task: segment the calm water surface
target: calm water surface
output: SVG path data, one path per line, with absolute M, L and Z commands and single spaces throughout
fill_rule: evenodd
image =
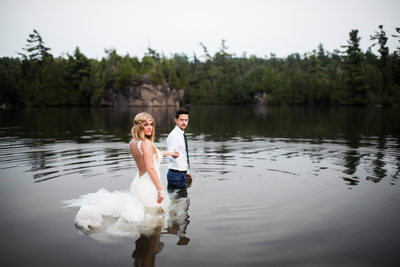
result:
M 64 208 L 62 201 L 104 188 L 110 191 L 128 189 L 137 169 L 128 151 L 129 133 L 133 116 L 144 109 L 155 117 L 157 126 L 156 146 L 163 151 L 167 134 L 173 127 L 174 108 L 114 109 L 57 108 L 12 110 L 0 110 L 0 196 L 1 266 L 129 266 L 149 263 L 161 266 L 399 266 L 398 245 L 400 234 L 400 109 L 221 106 L 192 106 L 190 110 L 190 123 L 187 129 L 194 181 L 173 209 L 184 217 L 172 219 L 169 229 L 160 229 L 152 236 L 137 236 L 106 239 L 99 235 L 85 235 L 74 227 L 75 212 Z M 166 183 L 167 162 L 164 158 L 161 166 L 162 180 Z

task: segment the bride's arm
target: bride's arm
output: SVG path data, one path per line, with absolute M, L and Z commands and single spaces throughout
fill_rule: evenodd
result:
M 163 186 L 158 176 L 158 174 L 154 166 L 152 145 L 150 140 L 146 140 L 142 142 L 142 148 L 144 156 L 144 161 L 146 168 L 146 170 L 157 189 L 158 191 L 158 201 L 160 204 L 164 197 L 163 196 Z
M 171 151 L 173 152 L 165 151 L 161 151 L 163 157 L 166 156 L 171 156 L 175 158 L 179 157 L 179 152 L 177 151 Z

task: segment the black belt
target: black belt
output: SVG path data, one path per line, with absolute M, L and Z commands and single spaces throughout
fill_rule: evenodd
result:
M 187 173 L 187 171 L 181 171 L 173 169 L 168 169 L 171 171 L 176 172 L 180 172 Z

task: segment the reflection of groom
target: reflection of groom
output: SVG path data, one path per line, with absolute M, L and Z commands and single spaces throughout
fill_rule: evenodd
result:
M 168 157 L 168 168 L 169 168 L 167 176 L 168 182 L 168 187 L 177 188 L 182 188 L 187 187 L 187 180 L 192 179 L 192 175 L 189 172 L 189 166 L 190 168 L 188 149 L 186 137 L 184 131 L 188 124 L 189 120 L 189 116 L 188 111 L 184 110 L 178 110 L 175 115 L 175 121 L 176 125 L 175 127 L 168 136 L 166 142 L 168 151 L 179 151 L 179 157 L 175 158 L 171 156 Z
M 169 188 L 168 191 L 170 194 L 171 202 L 168 221 L 167 233 L 175 235 L 179 238 L 177 245 L 187 245 L 191 239 L 186 236 L 187 227 L 189 223 L 189 217 L 188 210 L 190 202 L 187 193 L 187 187 L 179 189 L 173 189 Z

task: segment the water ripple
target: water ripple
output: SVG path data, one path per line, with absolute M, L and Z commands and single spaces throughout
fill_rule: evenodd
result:
M 362 137 L 357 147 L 351 147 L 346 140 L 336 139 L 316 140 L 308 139 L 267 138 L 254 138 L 250 141 L 239 137 L 226 140 L 222 142 L 205 140 L 206 136 L 192 136 L 191 145 L 191 159 L 194 172 L 198 173 L 201 177 L 222 181 L 246 177 L 250 174 L 259 177 L 263 177 L 272 173 L 295 176 L 312 175 L 318 177 L 333 173 L 349 186 L 359 185 L 362 180 L 377 183 L 388 176 L 392 185 L 397 181 L 400 168 L 400 160 L 397 139 L 389 136 L 384 139 L 376 137 Z M 35 183 L 72 175 L 79 175 L 84 178 L 97 176 L 106 173 L 113 177 L 124 175 L 127 171 L 135 166 L 128 149 L 128 144 L 121 142 L 105 142 L 100 140 L 106 138 L 113 138 L 107 133 L 105 137 L 88 130 L 80 138 L 90 136 L 91 142 L 79 143 L 71 141 L 44 143 L 33 138 L 20 139 L 11 137 L 0 137 L 0 170 L 9 170 L 15 168 L 22 168 L 24 172 L 31 174 Z M 165 138 L 160 140 L 158 145 L 163 146 Z
M 84 177 L 91 177 L 102 173 L 95 170 L 99 168 L 108 173 L 112 173 L 112 176 L 122 174 L 118 172 L 132 168 L 132 160 L 126 143 L 91 143 L 79 144 L 68 142 L 60 142 L 41 145 L 34 142 L 30 139 L 20 140 L 2 137 L 0 141 L 0 162 L 1 160 L 0 170 L 6 170 L 16 168 L 22 168 L 23 172 L 31 173 L 35 183 L 76 174 L 80 174 Z

